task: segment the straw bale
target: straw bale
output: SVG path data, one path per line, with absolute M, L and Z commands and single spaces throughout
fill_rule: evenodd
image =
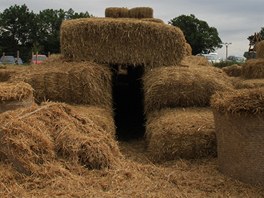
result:
M 47 99 L 53 101 L 60 101 L 67 102 L 67 103 L 71 102 L 71 98 L 70 81 L 68 72 L 64 71 L 47 71 L 47 72 L 43 74 L 43 79 L 44 91 L 46 98 Z
M 239 114 L 250 114 L 248 115 L 257 114 L 263 114 L 264 110 L 264 88 L 257 88 L 253 89 L 242 89 L 224 92 L 218 92 L 212 96 L 211 102 L 211 106 L 217 111 L 222 113 Z
M 264 58 L 264 40 L 260 41 L 260 42 L 256 44 L 256 57 L 257 59 L 262 58 Z
M 10 81 L 11 78 L 21 71 L 25 69 L 25 67 L 23 67 L 15 65 L 13 66 L 14 65 L 10 65 L 6 66 L 1 66 L 0 71 L 0 82 L 5 82 Z
M 32 87 L 28 84 L 23 82 L 12 83 L 2 82 L 4 83 L 0 83 L 0 113 L 5 111 L 12 110 L 23 107 L 26 107 L 32 105 L 34 101 L 33 95 L 33 91 Z
M 219 168 L 221 172 L 234 178 L 255 185 L 264 185 L 264 174 L 263 170 L 264 152 L 263 146 L 264 136 L 264 89 L 248 89 L 246 90 L 238 90 L 231 93 L 229 92 L 224 92 L 213 96 L 212 102 L 212 106 L 214 109 L 214 116 L 216 128 L 218 159 Z
M 137 18 L 141 19 L 142 18 L 153 18 L 153 9 L 149 7 L 137 7 L 129 9 L 129 18 Z
M 118 18 L 129 18 L 129 9 L 127 8 L 121 7 L 123 8 L 119 7 L 121 8 L 117 7 L 108 7 L 110 8 L 106 8 L 105 11 L 105 17 Z
M 225 90 L 229 90 L 234 89 L 230 79 L 228 77 L 222 70 L 212 67 L 187 67 L 176 66 L 170 67 L 156 68 L 146 73 L 143 78 L 145 103 L 145 113 L 147 114 L 153 110 L 157 110 L 168 107 L 178 107 L 201 106 L 209 106 L 210 99 L 211 95 L 218 91 Z
M 163 20 L 156 18 L 142 18 L 139 20 L 147 22 L 153 22 L 163 24 L 165 24 Z
M 133 19 L 122 19 L 100 18 L 87 18 L 85 19 L 67 20 L 62 23 L 61 30 L 61 52 L 65 58 L 78 61 L 85 60 L 93 61 L 98 63 L 141 66 L 143 65 L 147 67 L 157 67 L 167 65 L 173 65 L 179 63 L 185 55 L 185 38 L 182 32 L 179 28 L 173 26 L 156 23 L 151 23 Z
M 208 66 L 212 66 L 212 64 L 210 63 L 206 57 L 202 56 L 195 56 L 189 55 L 191 56 L 186 56 L 182 59 L 181 64 L 185 66 L 193 67 Z
M 224 67 L 222 68 L 225 73 L 229 76 L 236 77 L 241 76 L 242 70 L 242 66 L 236 64 L 232 64 L 234 65 Z
M 186 42 L 185 44 L 186 52 L 186 56 L 191 56 L 192 54 L 192 48 L 190 44 Z M 207 60 L 207 62 L 208 62 L 208 61 Z
M 24 81 L 30 84 L 34 90 L 34 96 L 37 102 L 40 103 L 47 100 L 70 103 L 71 104 L 83 104 L 99 106 L 107 108 L 112 108 L 112 74 L 109 67 L 103 65 L 99 65 L 91 62 L 67 62 L 59 56 L 58 56 L 42 65 L 28 67 L 28 69 L 21 72 L 12 79 L 12 81 Z
M 34 90 L 33 93 L 35 101 L 36 102 L 39 104 L 43 101 L 47 101 L 45 92 L 44 75 L 42 74 L 33 74 L 25 78 L 24 77 L 25 82 L 31 85 Z
M 189 108 L 185 109 L 164 109 L 158 112 L 153 113 L 149 118 L 147 122 L 146 129 L 146 136 L 148 143 L 148 151 L 153 161 L 158 162 L 177 159 L 180 158 L 191 159 L 195 159 L 203 157 L 214 156 L 216 155 L 216 141 L 214 127 L 213 114 L 211 110 L 207 108 Z
M 116 133 L 116 129 L 113 116 L 113 112 L 112 109 L 108 109 L 100 107 L 94 106 L 75 105 L 74 106 L 70 106 L 78 112 L 81 116 L 86 117 L 91 120 L 97 125 L 113 136 L 114 138 Z
M 223 173 L 234 178 L 253 185 L 264 185 L 264 174 L 263 170 L 264 152 L 263 146 L 264 136 L 263 130 L 264 128 L 264 112 L 255 115 L 251 115 L 245 114 L 241 115 L 235 114 L 229 112 L 225 114 L 222 113 L 217 110 L 214 112 L 216 127 L 218 161 L 219 170 Z
M 112 108 L 112 76 L 110 69 L 106 67 L 94 65 L 77 65 L 69 70 L 69 78 L 71 94 L 72 98 L 71 99 L 73 103 L 80 104 L 85 104 L 98 106 L 102 106 L 108 108 Z
M 251 79 L 260 78 L 264 78 L 264 59 L 262 58 L 258 59 L 251 59 L 247 60 L 245 64 L 243 64 L 242 69 L 242 75 L 244 78 Z

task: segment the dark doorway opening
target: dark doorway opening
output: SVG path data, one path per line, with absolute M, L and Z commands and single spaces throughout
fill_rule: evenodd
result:
M 142 82 L 142 78 L 144 71 L 144 67 L 142 66 L 116 65 L 111 65 L 113 70 L 113 105 L 115 116 L 115 122 L 117 129 L 117 138 L 120 140 L 127 140 L 136 139 L 144 136 L 145 132 L 145 122 L 144 111 Z

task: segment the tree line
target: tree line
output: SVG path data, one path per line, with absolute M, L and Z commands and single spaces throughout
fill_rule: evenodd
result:
M 92 17 L 88 12 L 82 12 L 78 13 L 71 9 L 66 11 L 62 9 L 57 10 L 53 9 L 47 9 L 43 10 L 38 13 L 35 13 L 28 8 L 25 4 L 21 5 L 17 5 L 11 6 L 0 13 L 0 49 L 1 53 L 5 52 L 6 55 L 15 55 L 18 50 L 20 55 L 23 60 L 27 61 L 31 58 L 31 54 L 37 52 L 45 54 L 49 53 L 60 53 L 60 26 L 63 20 L 74 19 L 79 18 Z

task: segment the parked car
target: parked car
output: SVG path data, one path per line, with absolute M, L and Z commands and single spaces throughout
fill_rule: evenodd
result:
M 33 55 L 32 58 L 31 63 L 34 64 L 42 64 L 44 60 L 45 61 L 47 58 L 47 56 L 42 54 L 37 54 L 39 55 Z
M 245 58 L 236 56 L 228 56 L 227 59 L 227 61 L 236 62 L 237 63 L 241 63 L 245 62 Z
M 0 58 L 0 61 L 4 64 L 15 64 L 15 60 L 14 56 L 7 56 L 9 55 L 5 56 L 7 55 L 3 56 Z

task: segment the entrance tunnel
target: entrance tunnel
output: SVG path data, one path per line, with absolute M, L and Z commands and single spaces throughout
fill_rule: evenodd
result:
M 115 116 L 115 121 L 117 133 L 117 138 L 120 140 L 127 140 L 140 138 L 144 136 L 145 130 L 144 104 L 144 98 L 143 89 L 142 78 L 144 71 L 144 67 L 142 66 L 116 65 L 112 65 L 113 77 L 113 105 Z

